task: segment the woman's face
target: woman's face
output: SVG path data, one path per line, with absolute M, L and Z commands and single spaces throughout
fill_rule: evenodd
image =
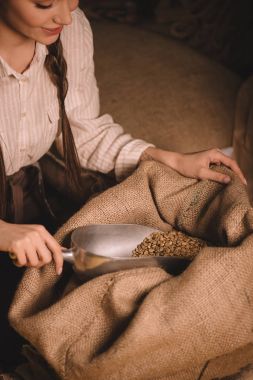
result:
M 0 22 L 5 24 L 5 26 L 21 37 L 31 39 L 46 45 L 51 44 L 56 41 L 64 25 L 68 25 L 72 22 L 71 12 L 77 8 L 79 1 L 77 0 L 0 0 Z

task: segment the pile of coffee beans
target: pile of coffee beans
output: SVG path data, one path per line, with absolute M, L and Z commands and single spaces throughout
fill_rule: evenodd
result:
M 147 256 L 177 256 L 191 258 L 195 257 L 206 244 L 205 242 L 197 238 L 189 236 L 179 231 L 173 230 L 169 232 L 154 232 L 148 237 L 143 240 L 132 252 L 132 256 L 136 257 Z

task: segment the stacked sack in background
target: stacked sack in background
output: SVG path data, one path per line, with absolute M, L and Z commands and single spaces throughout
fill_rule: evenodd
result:
M 234 137 L 233 145 L 234 147 L 234 154 L 237 161 L 244 173 L 247 179 L 248 183 L 247 189 L 252 205 L 253 203 L 253 75 L 244 82 L 240 89 L 237 99 L 235 120 Z

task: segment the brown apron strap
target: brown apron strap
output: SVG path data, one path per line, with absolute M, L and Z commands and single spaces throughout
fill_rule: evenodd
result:
M 10 196 L 11 208 L 11 216 L 12 222 L 19 224 L 23 223 L 24 217 L 24 212 L 29 212 L 29 210 L 24 210 L 25 205 L 24 200 L 27 193 L 35 198 L 37 203 L 43 206 L 43 210 L 48 213 L 53 220 L 57 220 L 54 215 L 46 198 L 43 180 L 41 170 L 39 164 L 35 162 L 35 164 L 22 168 L 17 172 L 11 176 L 7 177 L 9 188 L 11 192 Z
M 23 218 L 24 206 L 23 208 L 24 198 L 24 194 L 23 185 L 26 175 L 25 177 L 25 172 L 23 168 L 22 168 L 16 173 L 8 178 L 12 194 L 13 210 L 13 214 L 14 222 L 17 223 L 22 223 Z
M 46 193 L 45 190 L 44 181 L 41 168 L 39 162 L 38 162 L 35 164 L 38 169 L 38 184 L 39 194 L 42 202 L 51 218 L 56 222 L 57 220 L 57 218 L 54 213 L 47 199 Z

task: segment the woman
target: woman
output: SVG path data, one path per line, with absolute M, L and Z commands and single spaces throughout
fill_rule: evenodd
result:
M 77 0 L 0 0 L 0 147 L 0 187 L 1 191 L 0 208 L 1 215 L 0 226 L 0 251 L 9 253 L 17 267 L 31 266 L 38 268 L 54 260 L 57 274 L 61 274 L 63 263 L 61 248 L 46 228 L 47 220 L 44 210 L 46 202 L 41 185 L 38 185 L 40 174 L 36 163 L 49 149 L 54 142 L 57 148 L 64 158 L 67 176 L 72 187 L 77 189 L 80 185 L 80 167 L 107 173 L 114 171 L 117 179 L 121 180 L 133 171 L 140 160 L 151 159 L 159 161 L 173 168 L 183 175 L 194 178 L 215 180 L 227 184 L 231 178 L 210 169 L 210 163 L 222 163 L 229 167 L 246 183 L 245 179 L 236 162 L 217 149 L 187 155 L 161 150 L 141 140 L 134 139 L 129 135 L 124 133 L 120 125 L 115 124 L 109 115 L 100 116 L 98 92 L 94 75 L 92 35 L 88 21 L 79 9 Z M 10 265 L 9 256 L 2 253 L 1 278 L 10 282 L 7 287 L 8 299 L 4 301 L 6 306 L 2 308 L 2 320 L 7 313 L 9 304 L 21 271 Z M 33 188 L 39 189 L 36 193 Z

